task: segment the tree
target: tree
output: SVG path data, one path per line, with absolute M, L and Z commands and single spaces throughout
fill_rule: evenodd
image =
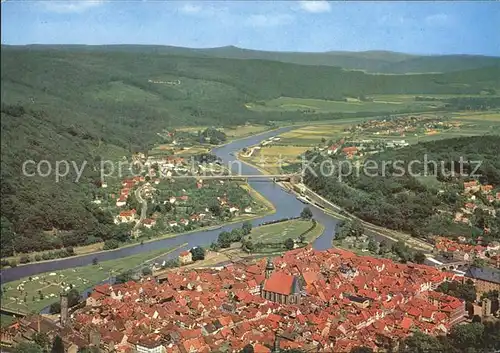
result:
M 313 215 L 311 209 L 308 207 L 304 207 L 302 211 L 301 212 L 300 217 L 303 219 L 308 220 L 312 219 Z
M 254 349 L 252 345 L 251 344 L 247 344 L 241 351 L 240 353 L 254 353 Z
M 252 252 L 255 248 L 255 247 L 252 241 L 249 240 L 243 243 L 244 250 L 245 248 L 248 252 Z
M 232 242 L 232 238 L 231 233 L 227 232 L 228 231 L 224 231 L 219 234 L 218 239 L 217 241 L 219 246 L 222 248 L 228 248 L 230 247 Z
M 379 245 L 379 253 L 380 255 L 384 255 L 385 253 L 389 251 L 387 242 L 384 240 L 382 240 Z
M 418 264 L 423 264 L 426 258 L 425 254 L 423 252 L 419 251 L 415 253 L 413 257 L 414 262 Z
M 412 335 L 406 338 L 401 346 L 400 345 L 399 353 L 417 353 L 438 352 L 443 352 L 442 346 L 438 339 L 435 337 L 427 335 L 419 331 L 417 331 Z
M 217 201 L 212 201 L 210 205 L 209 206 L 209 210 L 215 217 L 219 217 L 221 215 L 222 211 L 221 207 Z
M 204 260 L 205 258 L 205 249 L 201 247 L 195 247 L 190 250 L 190 251 L 192 255 L 192 259 L 193 261 Z
M 449 339 L 455 347 L 462 350 L 466 350 L 473 347 L 480 347 L 484 330 L 484 325 L 480 323 L 470 323 L 472 324 L 458 325 L 453 326 L 449 335 Z
M 252 225 L 250 221 L 245 221 L 242 226 L 243 234 L 246 235 L 250 234 L 252 229 Z
M 369 252 L 376 254 L 378 250 L 378 245 L 374 238 L 372 236 L 369 240 L 368 244 L 368 248 Z
M 40 332 L 35 332 L 32 338 L 34 342 L 35 343 L 42 348 L 43 351 L 49 350 L 48 349 L 50 345 L 50 340 L 46 333 Z
M 43 350 L 38 344 L 30 342 L 21 342 L 15 347 L 14 352 L 15 353 L 43 353 Z
M 79 292 L 75 289 L 72 289 L 67 293 L 68 297 L 68 306 L 71 307 L 75 306 L 76 305 L 81 301 L 81 297 Z
M 373 353 L 373 349 L 368 347 L 363 346 L 359 346 L 351 349 L 350 353 Z
M 65 353 L 64 343 L 59 335 L 57 335 L 54 339 L 51 351 L 51 353 Z
M 98 347 L 83 347 L 78 350 L 78 353 L 100 353 L 100 351 Z
M 141 272 L 143 276 L 147 276 L 152 275 L 152 271 L 149 267 L 146 267 L 142 268 Z
M 284 245 L 287 250 L 291 250 L 293 249 L 295 244 L 294 245 L 294 240 L 290 238 L 289 238 L 285 240 Z
M 103 247 L 103 250 L 109 250 L 118 248 L 120 244 L 119 243 L 117 240 L 113 239 L 108 239 L 110 240 L 106 240 Z
M 50 314 L 57 314 L 61 312 L 61 307 L 60 302 L 55 302 L 50 305 L 49 310 Z
M 444 293 L 455 297 L 460 298 L 468 302 L 474 302 L 476 299 L 476 289 L 474 284 L 469 278 L 465 283 L 461 283 L 457 281 L 445 282 L 439 285 L 436 291 Z

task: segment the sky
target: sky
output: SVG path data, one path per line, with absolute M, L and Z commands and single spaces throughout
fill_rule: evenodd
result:
M 427 2 L 423 1 L 404 2 L 344 1 L 335 2 L 319 1 L 199 1 L 111 0 L 47 1 L 1 0 L 1 44 L 148 44 L 203 48 L 232 45 L 244 48 L 274 51 L 300 51 L 304 52 L 386 50 L 418 54 L 476 54 L 500 56 L 500 2 L 458 1 Z

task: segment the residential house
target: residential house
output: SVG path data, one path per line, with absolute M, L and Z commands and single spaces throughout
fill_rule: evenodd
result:
M 147 218 L 143 220 L 142 223 L 146 228 L 151 228 L 155 226 L 156 225 L 156 221 L 155 219 Z
M 118 220 L 122 223 L 130 223 L 136 220 L 136 211 L 137 210 L 133 209 L 128 211 L 123 211 L 119 213 Z
M 179 254 L 179 263 L 182 265 L 188 264 L 193 262 L 192 257 L 192 253 L 189 251 L 184 251 Z
M 127 197 L 123 195 L 122 195 L 117 199 L 116 204 L 117 207 L 121 207 L 125 206 L 127 201 Z

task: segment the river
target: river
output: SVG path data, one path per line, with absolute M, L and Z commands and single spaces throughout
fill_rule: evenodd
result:
M 208 245 L 217 239 L 219 233 L 225 230 L 229 231 L 237 227 L 241 227 L 242 223 L 236 223 L 214 230 L 203 230 L 171 238 L 163 239 L 106 252 L 62 259 L 52 261 L 35 263 L 1 270 L 1 282 L 5 283 L 41 273 L 88 265 L 92 263 L 93 259 L 97 258 L 99 262 L 115 259 L 161 248 L 170 248 L 178 246 L 184 243 L 188 243 L 187 248 Z M 264 222 L 285 218 L 295 217 L 299 215 L 304 206 L 295 196 L 284 191 L 279 185 L 272 182 L 249 181 L 250 185 L 273 204 L 276 210 L 274 214 L 252 220 L 254 226 Z M 236 153 L 245 147 L 253 146 L 268 138 L 293 129 L 293 127 L 286 127 L 238 140 L 216 148 L 212 152 L 222 159 L 224 165 L 228 165 L 232 162 L 236 162 Z M 325 227 L 323 234 L 314 241 L 313 248 L 323 250 L 331 247 L 335 226 L 338 221 L 318 208 L 311 207 L 315 219 Z M 242 174 L 250 175 L 261 174 L 259 170 L 243 163 L 232 163 L 234 172 L 237 168 L 236 164 L 240 164 Z M 185 247 L 167 255 L 170 258 L 177 256 Z

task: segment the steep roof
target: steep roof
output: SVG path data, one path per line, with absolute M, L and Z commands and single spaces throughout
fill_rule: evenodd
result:
M 466 272 L 465 276 L 468 277 L 495 283 L 500 284 L 500 270 L 495 269 L 491 268 L 483 268 L 475 267 L 471 266 Z
M 280 272 L 275 272 L 271 274 L 270 278 L 265 281 L 263 290 L 271 292 L 286 295 L 292 294 L 295 277 L 291 275 Z

